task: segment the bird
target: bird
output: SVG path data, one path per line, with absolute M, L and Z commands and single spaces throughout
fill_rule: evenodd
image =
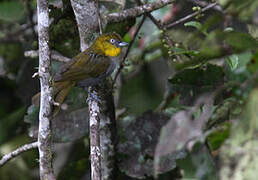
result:
M 119 56 L 122 48 L 128 45 L 128 43 L 123 41 L 119 34 L 114 32 L 103 34 L 97 37 L 90 47 L 80 53 L 73 58 L 62 66 L 53 77 L 52 85 L 53 89 L 53 96 L 55 104 L 58 104 L 58 106 L 54 108 L 54 117 L 60 111 L 60 106 L 64 101 L 70 91 L 74 86 L 79 85 L 84 87 L 93 86 L 98 84 L 113 72 L 117 64 L 113 57 Z M 32 97 L 32 104 L 35 106 L 39 106 L 40 102 L 40 92 Z

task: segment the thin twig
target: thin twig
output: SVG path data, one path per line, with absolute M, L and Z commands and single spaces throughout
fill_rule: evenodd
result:
M 213 3 L 208 5 L 204 8 L 197 12 L 193 13 L 170 24 L 166 25 L 165 25 L 161 23 L 154 17 L 149 13 L 147 13 L 147 15 L 156 26 L 160 29 L 165 40 L 168 45 L 172 48 L 174 47 L 175 42 L 174 42 L 169 38 L 169 34 L 167 32 L 167 28 L 170 28 L 178 24 L 186 21 L 195 16 L 196 16 L 201 13 L 207 11 L 207 10 L 212 8 L 217 5 L 217 2 Z M 180 61 L 180 56 L 176 55 L 174 50 L 171 50 L 171 54 L 168 54 L 173 57 L 176 61 Z M 142 4 L 140 0 L 135 0 L 139 3 L 137 4 Z M 188 56 L 187 54 L 186 56 Z
M 112 87 L 113 87 L 119 74 L 123 68 L 124 67 L 124 63 L 126 59 L 133 44 L 135 40 L 137 35 L 141 28 L 146 18 L 146 15 L 144 15 L 135 32 L 133 38 L 129 44 L 129 45 L 124 56 L 119 65 L 119 67 L 115 75 L 113 80 Z
M 188 0 L 188 1 L 200 6 L 205 7 L 209 4 L 209 2 L 198 0 Z M 223 10 L 221 6 L 219 5 L 217 5 L 213 7 L 214 8 L 211 8 L 215 10 L 223 13 Z
M 162 30 L 160 29 L 163 29 L 162 24 L 157 21 L 151 14 L 152 13 L 147 12 L 149 13 L 146 13 L 146 14 L 158 28 L 158 29 Z M 136 0 L 136 1 L 138 5 L 142 5 L 144 4 L 140 1 L 142 0 Z
M 159 22 L 153 15 L 150 14 L 152 13 L 146 13 L 147 15 L 150 19 L 157 27 L 160 31 L 161 30 L 163 37 L 168 45 L 172 48 L 174 47 L 175 42 L 174 42 L 170 39 L 169 35 L 166 30 L 163 26 L 161 22 L 160 24 L 160 20 Z M 142 0 L 137 0 L 135 1 L 139 4 L 137 5 L 142 5 L 144 4 L 140 1 Z M 178 60 L 180 60 L 180 57 L 178 56 L 173 56 Z M 173 50 L 173 54 L 175 53 Z
M 151 20 L 157 27 L 160 31 L 161 29 L 163 33 L 163 36 L 166 42 L 171 48 L 175 46 L 174 45 L 175 43 L 170 39 L 168 34 L 163 25 L 154 17 L 149 13 L 147 14 L 148 16 Z
M 216 2 L 214 3 L 212 3 L 203 8 L 199 11 L 195 12 L 180 19 L 172 23 L 165 25 L 163 26 L 166 28 L 171 28 L 190 19 L 194 17 L 195 16 L 199 15 L 199 14 L 204 12 L 214 7 L 219 3 Z
M 161 8 L 165 6 L 174 2 L 174 0 L 161 0 L 157 2 L 150 3 L 143 5 L 128 9 L 125 10 L 118 13 L 112 13 L 105 16 L 105 20 L 106 18 L 108 22 L 120 22 L 125 20 L 128 19 L 140 16 L 148 12 L 152 12 L 153 11 Z
M 69 62 L 71 59 L 60 54 L 59 52 L 52 50 L 51 53 L 51 59 L 61 62 Z M 37 50 L 28 50 L 30 51 L 25 51 L 24 54 L 25 57 L 35 58 L 39 56 L 37 55 L 39 55 Z
M 32 75 L 32 78 L 36 78 L 35 77 L 39 76 L 39 74 L 40 73 L 36 72 Z
M 161 29 L 163 33 L 162 34 L 165 40 L 170 47 L 173 47 L 175 43 L 170 39 L 168 33 L 167 35 L 166 29 L 163 24 L 158 21 L 154 16 L 149 13 L 146 13 L 147 15 L 151 20 L 157 27 L 160 31 Z M 170 100 L 173 96 L 174 95 L 169 95 L 167 89 L 164 94 L 164 96 L 163 100 L 159 106 L 157 107 L 156 111 L 159 111 L 165 108 Z M 202 13 L 203 12 L 215 6 L 218 3 L 214 3 L 207 6 L 207 7 L 202 9 Z M 180 20 L 179 20 L 175 22 L 181 23 L 189 19 L 189 18 L 183 18 Z M 139 4 L 137 5 L 142 5 L 142 4 L 141 0 L 137 0 L 135 1 Z M 199 14 L 200 12 L 196 13 L 194 13 L 190 16 L 190 18 L 194 16 Z M 189 15 L 188 16 L 185 17 L 189 17 Z
M 9 153 L 3 156 L 0 161 L 0 167 L 2 167 L 4 165 L 9 161 L 22 153 L 27 151 L 38 147 L 38 142 L 32 142 L 34 143 L 26 144 Z

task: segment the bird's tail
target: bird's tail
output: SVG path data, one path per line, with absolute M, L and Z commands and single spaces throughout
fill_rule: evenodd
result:
M 68 81 L 64 81 L 62 82 L 54 82 L 53 85 L 53 93 L 54 101 L 59 104 L 59 106 L 55 106 L 54 109 L 54 117 L 59 112 L 61 105 L 64 101 L 66 97 L 72 88 L 74 85 L 75 87 L 75 82 Z M 32 104 L 37 107 L 40 105 L 40 92 L 38 93 L 32 97 Z

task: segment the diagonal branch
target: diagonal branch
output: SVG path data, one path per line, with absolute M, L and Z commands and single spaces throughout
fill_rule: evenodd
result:
M 209 2 L 204 1 L 200 0 L 188 0 L 188 1 L 193 3 L 202 7 L 205 7 L 209 5 Z M 211 9 L 214 9 L 215 10 L 223 13 L 223 11 L 222 7 L 218 4 Z
M 190 19 L 197 15 L 206 11 L 216 6 L 217 5 L 219 4 L 216 2 L 214 3 L 212 3 L 201 9 L 201 10 L 188 15 L 172 23 L 165 25 L 163 25 L 167 28 L 171 28 L 177 25 Z
M 52 50 L 51 53 L 51 59 L 61 62 L 69 62 L 71 59 L 67 57 L 63 56 L 63 55 L 56 51 Z M 37 50 L 28 50 L 30 51 L 25 51 L 24 54 L 25 57 L 35 58 L 39 56 L 39 54 Z
M 174 2 L 174 0 L 160 0 L 157 2 L 150 3 L 143 5 L 128 9 L 125 10 L 117 13 L 112 13 L 105 16 L 104 18 L 107 19 L 108 22 L 118 22 L 135 17 L 137 17 L 148 12 L 152 12 L 153 11 L 161 8 L 165 6 Z
M 2 166 L 9 161 L 22 153 L 27 151 L 38 147 L 38 142 L 32 142 L 34 143 L 26 144 L 9 153 L 3 156 L 0 161 L 0 167 Z
M 170 39 L 168 34 L 166 30 L 162 24 L 150 13 L 146 13 L 146 14 L 150 19 L 157 27 L 158 29 L 162 31 L 162 33 L 163 37 L 166 42 L 171 48 L 173 47 L 175 43 Z M 142 4 L 141 0 L 137 0 L 135 1 L 139 4 L 137 5 L 142 5 Z M 175 58 L 179 60 L 179 57 L 178 56 L 174 56 L 177 57 Z
M 113 85 L 111 86 L 114 86 L 114 82 L 115 83 L 118 76 L 121 71 L 124 67 L 124 63 L 126 59 L 133 44 L 135 40 L 137 35 L 141 28 L 146 18 L 146 16 L 145 14 L 138 26 L 134 34 L 133 38 L 130 43 L 123 58 L 120 63 L 117 71 L 115 75 L 113 81 Z

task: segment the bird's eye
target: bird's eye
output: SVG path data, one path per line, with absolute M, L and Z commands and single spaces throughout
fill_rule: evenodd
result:
M 113 44 L 115 43 L 115 39 L 110 39 L 110 43 Z

